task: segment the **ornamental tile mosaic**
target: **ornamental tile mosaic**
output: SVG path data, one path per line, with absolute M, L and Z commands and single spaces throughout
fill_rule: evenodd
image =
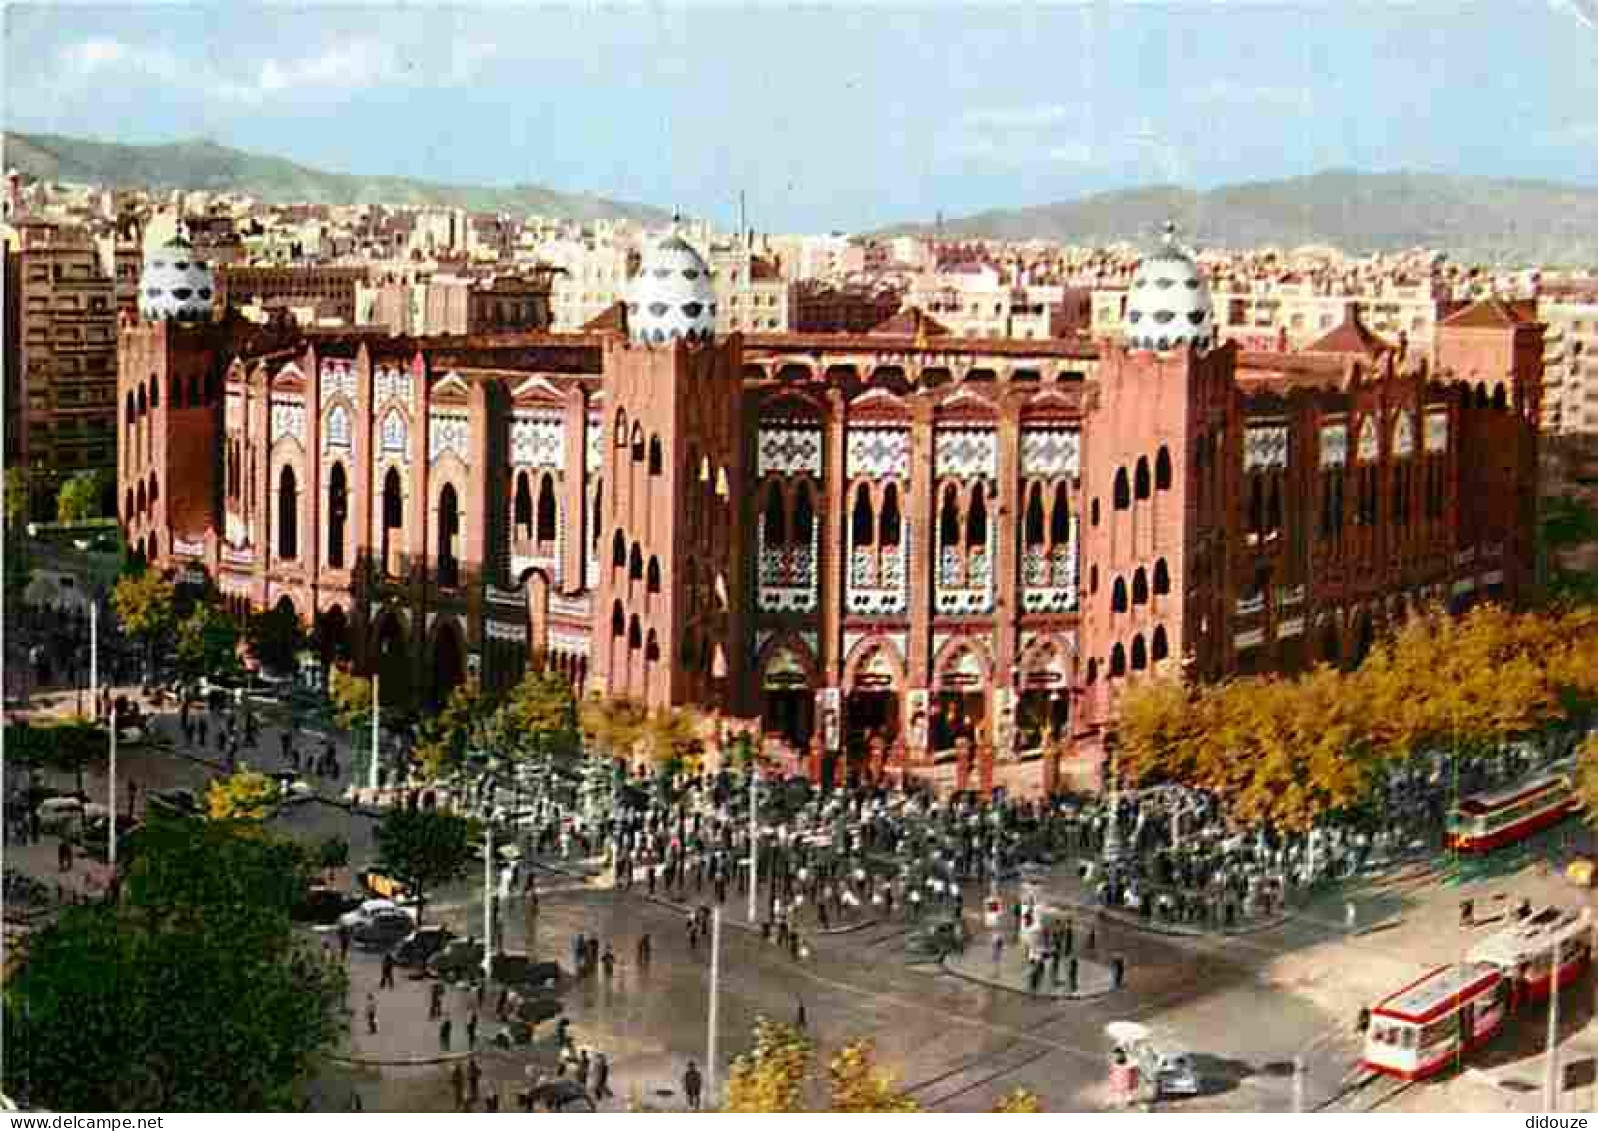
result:
M 1245 432 L 1244 455 L 1244 472 L 1286 468 L 1288 462 L 1289 430 L 1286 425 L 1250 426 Z
M 1393 426 L 1392 449 L 1393 455 L 1398 458 L 1407 458 L 1413 454 L 1415 445 L 1415 433 L 1413 413 L 1406 409 L 1399 411 Z
M 940 429 L 935 433 L 934 442 L 935 474 L 940 478 L 953 478 L 968 479 L 978 478 L 995 479 L 998 473 L 997 435 L 993 429 Z
M 1348 454 L 1348 429 L 1346 423 L 1324 424 L 1320 430 L 1320 467 L 1323 469 L 1346 466 Z
M 906 428 L 851 428 L 848 433 L 846 456 L 846 475 L 850 478 L 908 478 L 910 464 L 910 435 Z
M 327 414 L 324 446 L 326 450 L 340 449 L 349 450 L 352 446 L 352 441 L 350 415 L 347 409 L 341 405 L 335 405 Z
M 1424 425 L 1424 450 L 1428 453 L 1444 453 L 1448 447 L 1449 421 L 1447 411 L 1442 411 L 1431 411 L 1426 414 Z
M 356 399 L 356 377 L 353 365 L 350 361 L 338 359 L 326 359 L 322 362 L 320 377 L 320 396 L 323 401 L 342 396 L 352 401 Z
M 1022 611 L 1031 613 L 1072 611 L 1077 605 L 1077 554 L 1078 520 L 1074 513 L 1071 517 L 1070 536 L 1068 544 L 1054 546 L 1051 553 L 1041 546 L 1025 547 L 1022 558 Z
M 1080 458 L 1080 432 L 1073 428 L 1028 428 L 1022 430 L 1020 442 L 1021 474 L 1027 477 L 1047 478 L 1078 475 Z
M 908 590 L 905 563 L 910 552 L 912 532 L 911 525 L 907 520 L 902 526 L 903 536 L 901 545 L 886 547 L 851 547 L 849 559 L 850 567 L 846 598 L 846 611 L 852 615 L 891 615 L 903 613 L 908 608 Z
M 505 624 L 490 620 L 485 623 L 485 631 L 488 639 L 517 643 L 525 643 L 527 639 L 527 631 L 524 625 Z
M 1373 462 L 1379 458 L 1379 440 L 1374 419 L 1368 415 L 1362 419 L 1358 436 L 1357 453 L 1357 461 L 1361 463 Z
M 429 420 L 429 463 L 436 463 L 444 454 L 453 454 L 464 463 L 470 463 L 468 454 L 470 432 L 468 419 L 465 415 L 432 411 Z
M 765 543 L 764 522 L 756 525 L 757 557 L 758 562 L 756 595 L 757 607 L 761 612 L 778 613 L 802 613 L 815 611 L 819 603 L 817 571 L 816 565 L 819 547 L 819 524 L 813 524 L 810 546 L 790 546 L 768 547 Z
M 409 371 L 400 367 L 388 366 L 378 366 L 375 377 L 376 401 L 380 405 L 386 401 L 397 399 L 409 404 L 412 400 L 414 395 L 414 381 Z
M 996 529 L 989 527 L 988 545 L 965 549 L 955 546 L 944 546 L 940 552 L 934 597 L 934 610 L 940 615 L 971 615 L 990 612 L 994 604 L 992 557 Z
M 303 404 L 273 402 L 271 414 L 271 442 L 275 443 L 286 436 L 303 443 L 305 430 L 305 409 Z
M 770 474 L 791 475 L 809 475 L 819 479 L 822 475 L 822 431 L 818 428 L 786 427 L 763 427 L 759 431 L 757 443 L 757 478 Z
M 565 457 L 564 423 L 559 419 L 547 417 L 524 418 L 519 416 L 511 424 L 511 458 L 513 466 L 564 471 Z

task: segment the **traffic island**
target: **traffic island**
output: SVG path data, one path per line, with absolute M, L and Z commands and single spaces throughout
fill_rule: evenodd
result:
M 968 981 L 1040 999 L 1070 1001 L 1099 998 L 1115 991 L 1114 976 L 1111 966 L 1097 961 L 1076 957 L 1076 986 L 1069 984 L 1070 957 L 1063 957 L 1057 969 L 1045 962 L 1037 989 L 1033 989 L 1031 965 L 1017 948 L 1008 945 L 995 962 L 991 947 L 974 943 L 964 951 L 945 954 L 940 963 L 945 971 Z

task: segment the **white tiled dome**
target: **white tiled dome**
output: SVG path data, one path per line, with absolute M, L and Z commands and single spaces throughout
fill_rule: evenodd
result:
M 1160 251 L 1143 258 L 1133 278 L 1127 299 L 1126 322 L 1127 343 L 1131 348 L 1162 351 L 1188 344 L 1197 350 L 1207 349 L 1215 343 L 1216 333 L 1212 296 L 1193 259 L 1176 245 L 1174 225 L 1167 224 Z
M 644 344 L 664 344 L 677 339 L 692 341 L 710 340 L 715 329 L 716 301 L 708 266 L 696 250 L 674 232 L 644 252 L 640 268 L 630 285 L 627 307 L 628 332 L 633 341 Z
M 183 228 L 180 224 L 172 236 L 156 246 L 147 246 L 139 290 L 139 312 L 144 319 L 154 321 L 165 320 L 202 321 L 210 318 L 214 307 L 215 279 L 211 267 L 197 258 Z

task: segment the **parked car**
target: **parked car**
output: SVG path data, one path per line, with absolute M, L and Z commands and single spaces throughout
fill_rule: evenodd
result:
M 356 944 L 367 949 L 386 950 L 410 935 L 415 929 L 415 921 L 407 911 L 396 907 L 378 911 L 353 928 L 352 935 Z
M 390 899 L 367 899 L 362 901 L 355 907 L 340 916 L 337 921 L 339 925 L 354 929 L 380 915 L 392 911 L 399 911 L 409 916 L 409 912 Z
M 91 811 L 94 807 L 82 796 L 69 794 L 46 798 L 38 805 L 36 810 L 42 831 L 49 832 L 61 831 L 85 818 L 86 805 Z M 103 805 L 99 809 L 104 812 Z
M 484 952 L 483 944 L 470 938 L 459 939 L 450 942 L 429 960 L 426 967 L 429 974 L 447 982 L 472 981 L 481 972 Z
M 389 953 L 397 966 L 425 968 L 429 960 L 456 937 L 448 928 L 436 925 L 418 928 L 395 945 Z
M 360 906 L 361 901 L 357 896 L 323 885 L 313 885 L 308 888 L 303 900 L 291 910 L 291 918 L 296 921 L 312 923 L 325 926 L 338 924 L 344 915 Z
M 953 918 L 933 921 L 916 930 L 906 939 L 907 952 L 911 960 L 939 960 L 945 955 L 960 948 L 965 938 L 964 924 L 959 920 Z
M 156 811 L 169 816 L 185 818 L 199 816 L 202 811 L 200 799 L 194 791 L 186 788 L 174 788 L 152 791 L 146 795 L 146 811 Z

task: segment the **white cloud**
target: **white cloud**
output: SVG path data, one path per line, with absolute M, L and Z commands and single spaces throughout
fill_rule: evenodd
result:
M 975 130 L 1018 130 L 1041 129 L 1060 124 L 1068 119 L 1071 113 L 1067 106 L 1056 104 L 1043 104 L 1026 107 L 1005 107 L 973 109 L 962 114 L 960 121 L 963 126 Z
M 1590 29 L 1598 30 L 1598 0 L 1550 0 L 1550 6 L 1556 12 L 1573 16 Z

